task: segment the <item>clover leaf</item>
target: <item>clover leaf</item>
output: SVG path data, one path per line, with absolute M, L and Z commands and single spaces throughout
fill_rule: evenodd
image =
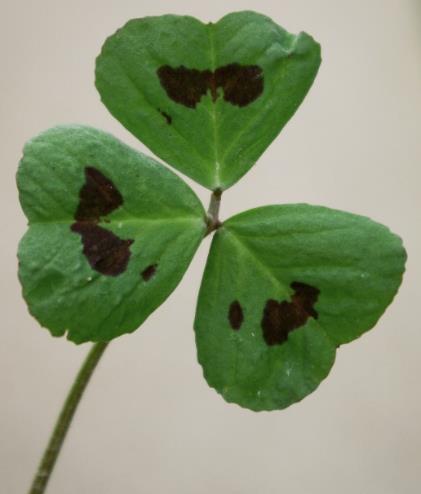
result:
M 401 282 L 406 256 L 400 239 L 385 227 L 365 217 L 321 207 L 299 204 L 263 207 L 242 213 L 226 221 L 214 236 L 199 295 L 195 326 L 199 360 L 203 367 L 206 380 L 227 400 L 255 410 L 269 410 L 287 407 L 312 392 L 327 375 L 334 362 L 336 346 L 351 341 L 373 327 L 393 298 Z
M 81 126 L 64 126 L 48 130 L 26 144 L 17 178 L 22 206 L 30 225 L 19 246 L 19 276 L 30 312 L 56 336 L 65 335 L 77 344 L 86 341 L 105 342 L 136 329 L 164 301 L 180 281 L 204 235 L 214 233 L 198 300 L 195 323 L 198 357 L 207 380 L 226 400 L 254 410 L 283 409 L 311 393 L 330 372 L 338 346 L 353 340 L 374 326 L 395 295 L 402 280 L 406 256 L 401 240 L 383 226 L 367 218 L 327 208 L 303 204 L 267 206 L 245 212 L 221 223 L 218 213 L 222 192 L 246 173 L 295 112 L 311 86 L 320 64 L 320 46 L 307 34 L 292 35 L 261 14 L 240 11 L 226 16 L 216 23 L 205 24 L 191 17 L 170 15 L 132 20 L 106 41 L 96 63 L 96 85 L 106 106 L 127 128 L 163 160 L 213 191 L 208 214 L 190 188 L 165 166 L 128 147 L 104 132 Z
M 182 277 L 206 229 L 204 210 L 197 198 L 187 185 L 162 165 L 124 145 L 110 135 L 88 127 L 73 126 L 54 128 L 31 140 L 26 146 L 17 176 L 22 206 L 29 221 L 29 228 L 19 246 L 19 275 L 23 288 L 23 295 L 33 315 L 57 337 L 67 332 L 68 338 L 77 343 L 88 341 L 107 341 L 124 333 L 134 331 L 171 293 Z
M 320 47 L 308 34 L 291 35 L 264 15 L 246 11 L 228 14 L 216 23 L 205 24 L 192 17 L 169 15 L 131 20 L 106 41 L 96 63 L 96 85 L 106 106 L 115 117 L 159 157 L 209 189 L 226 189 L 240 179 L 253 165 L 295 112 L 311 86 L 320 64 Z

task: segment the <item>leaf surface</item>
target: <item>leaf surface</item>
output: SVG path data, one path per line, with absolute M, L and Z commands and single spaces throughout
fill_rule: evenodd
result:
M 295 112 L 312 84 L 320 63 L 320 47 L 308 34 L 291 35 L 269 18 L 254 12 L 246 11 L 226 15 L 216 23 L 205 24 L 192 17 L 169 15 L 131 20 L 106 41 L 96 63 L 96 85 L 104 103 L 112 114 L 159 157 L 206 187 L 213 189 L 226 189 L 242 177 L 251 167 Z
M 400 239 L 385 227 L 367 218 L 322 207 L 300 204 L 296 205 L 269 206 L 247 211 L 228 220 L 216 233 L 212 243 L 199 295 L 195 323 L 198 357 L 209 385 L 215 388 L 226 400 L 254 410 L 282 409 L 300 400 L 315 389 L 328 374 L 334 362 L 336 347 L 353 340 L 373 327 L 395 295 L 401 282 L 406 256 Z
M 129 148 L 110 135 L 88 127 L 69 126 L 51 129 L 32 140 L 26 145 L 17 176 L 21 203 L 29 222 L 29 228 L 19 245 L 19 275 L 25 299 L 33 316 L 55 336 L 61 336 L 66 332 L 69 339 L 77 343 L 88 341 L 105 341 L 135 330 L 167 297 L 180 281 L 206 229 L 203 207 L 189 187 L 173 173 L 157 162 Z

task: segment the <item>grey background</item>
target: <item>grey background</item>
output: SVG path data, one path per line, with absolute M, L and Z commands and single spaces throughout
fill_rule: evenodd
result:
M 0 48 L 1 222 L 0 441 L 0 493 L 16 494 L 25 492 L 66 391 L 88 348 L 53 338 L 28 315 L 16 276 L 16 246 L 27 224 L 17 201 L 14 175 L 24 142 L 38 132 L 60 123 L 86 123 L 111 132 L 129 144 L 150 154 L 102 106 L 93 84 L 94 61 L 104 39 L 131 18 L 170 12 L 193 15 L 210 22 L 232 10 L 253 9 L 268 15 L 291 32 L 306 30 L 322 43 L 324 61 L 319 76 L 300 110 L 256 165 L 223 199 L 222 217 L 265 203 L 308 202 L 364 214 L 386 224 L 404 238 L 409 257 L 404 283 L 397 298 L 374 330 L 352 344 L 340 347 L 332 373 L 315 393 L 285 411 L 256 414 L 226 403 L 206 385 L 196 359 L 192 325 L 196 296 L 209 243 L 206 239 L 176 292 L 135 334 L 118 339 L 110 345 L 79 410 L 48 490 L 52 494 L 132 493 L 325 494 L 415 494 L 420 492 L 421 474 L 420 324 L 419 320 L 421 264 L 420 207 L 421 3 L 407 0 L 340 0 L 172 1 L 17 1 L 0 2 Z M 193 188 L 206 203 L 209 193 L 195 184 Z

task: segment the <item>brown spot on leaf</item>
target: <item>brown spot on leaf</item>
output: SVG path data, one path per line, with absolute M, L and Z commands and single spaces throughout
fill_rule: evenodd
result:
M 157 268 L 157 264 L 152 264 L 145 268 L 141 273 L 141 275 L 144 281 L 148 281 L 155 275 Z
M 111 180 L 104 176 L 100 171 L 93 167 L 85 167 L 85 183 L 80 190 L 78 207 L 75 214 L 75 221 L 71 226 L 71 230 L 82 237 L 83 252 L 92 268 L 104 275 L 117 276 L 126 270 L 131 253 L 129 247 L 134 241 L 130 239 L 123 240 L 110 231 L 98 226 L 101 217 L 112 212 L 123 204 L 123 199 L 120 193 Z M 104 218 L 103 222 L 109 222 L 109 218 Z
M 263 93 L 264 84 L 263 71 L 258 65 L 242 65 L 233 63 L 218 68 L 214 71 L 206 70 L 189 69 L 184 66 L 173 68 L 168 65 L 161 66 L 157 71 L 160 82 L 170 99 L 193 109 L 209 89 L 214 102 L 218 96 L 218 88 L 222 88 L 224 95 L 224 100 L 234 105 L 241 107 L 248 105 L 259 97 Z
M 201 97 L 206 94 L 209 86 L 209 79 L 211 75 L 211 70 L 202 71 L 195 69 L 189 69 L 183 66 L 177 68 L 173 68 L 167 65 L 159 67 L 157 72 L 161 84 L 166 91 L 169 98 L 176 102 L 184 105 L 190 108 L 195 108 L 196 104 L 200 101 Z
M 318 314 L 313 305 L 317 302 L 320 291 L 316 288 L 306 284 L 298 282 L 292 282 L 291 287 L 295 292 L 292 296 L 290 302 L 286 301 L 279 302 L 272 299 L 268 300 L 265 305 L 261 324 L 263 332 L 263 337 L 268 345 L 280 344 L 286 341 L 290 332 L 304 325 L 309 317 L 318 318 Z
M 244 318 L 243 311 L 241 306 L 239 302 L 236 300 L 231 303 L 229 308 L 228 317 L 230 324 L 232 329 L 237 330 L 239 330 L 243 322 Z
M 167 124 L 170 125 L 171 125 L 172 121 L 172 117 L 167 113 L 166 112 L 159 109 L 158 108 L 159 113 L 165 118 Z
M 85 167 L 85 183 L 82 187 L 79 194 L 79 204 L 74 218 L 78 221 L 98 222 L 101 216 L 105 216 L 123 204 L 123 198 L 113 182 L 103 175 L 100 171 L 93 167 Z
M 123 240 L 110 231 L 103 228 L 93 223 L 83 222 L 74 222 L 71 227 L 72 231 L 81 235 L 83 247 L 83 252 L 92 268 L 104 275 L 117 276 L 126 270 L 131 253 L 129 247 L 133 242 L 131 239 Z
M 234 105 L 241 107 L 248 105 L 260 96 L 263 91 L 263 79 L 262 70 L 258 65 L 243 66 L 236 64 L 231 64 L 218 68 L 215 73 L 216 86 L 222 87 L 224 92 L 224 100 Z

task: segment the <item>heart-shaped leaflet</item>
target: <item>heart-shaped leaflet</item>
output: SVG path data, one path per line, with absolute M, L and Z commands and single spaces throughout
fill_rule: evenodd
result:
M 23 295 L 33 316 L 55 336 L 62 336 L 67 330 L 67 337 L 77 343 L 88 341 L 106 341 L 137 329 L 147 316 L 161 304 L 178 284 L 206 230 L 205 213 L 200 202 L 188 186 L 173 173 L 157 162 L 129 148 L 110 135 L 88 127 L 71 126 L 53 128 L 27 143 L 19 168 L 17 178 L 22 207 L 29 221 L 29 228 L 19 246 L 19 277 L 23 287 Z
M 320 63 L 320 47 L 308 34 L 291 35 L 264 15 L 246 11 L 229 14 L 216 23 L 205 24 L 192 17 L 169 15 L 131 20 L 106 41 L 96 63 L 96 85 L 106 106 L 115 117 L 158 156 L 209 189 L 226 189 L 238 180 L 249 170 L 295 112 L 312 84 Z
M 401 282 L 406 256 L 401 240 L 385 227 L 365 217 L 321 207 L 299 204 L 262 207 L 239 214 L 224 223 L 214 236 L 199 295 L 195 324 L 198 357 L 209 385 L 221 393 L 226 400 L 254 410 L 269 410 L 285 408 L 313 391 L 327 375 L 334 362 L 336 348 L 341 344 L 349 342 L 373 327 L 395 295 Z

